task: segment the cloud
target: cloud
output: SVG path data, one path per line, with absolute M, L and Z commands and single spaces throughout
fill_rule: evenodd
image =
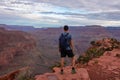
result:
M 112 20 L 116 21 L 120 21 L 120 11 L 115 11 L 111 12 L 107 12 L 97 13 L 89 14 L 85 15 L 87 16 L 87 18 L 101 20 L 103 20 L 114 21 Z
M 120 1 L 120 0 L 103 0 L 105 1 L 97 0 L 71 0 L 73 1 L 65 0 L 57 0 L 53 1 L 49 0 L 30 0 L 34 2 L 39 2 L 48 3 L 59 6 L 71 8 L 77 9 L 81 9 L 94 10 L 99 10 L 97 9 L 102 10 L 100 9 L 104 10 L 108 10 L 108 8 L 111 9 L 117 9 L 119 5 Z
M 39 25 L 46 26 L 57 26 L 66 24 L 75 25 L 84 25 L 93 24 L 91 25 L 98 24 L 105 25 L 105 26 L 110 24 L 111 25 L 120 25 L 119 23 L 120 21 L 120 0 L 103 0 L 105 1 L 97 0 L 71 0 L 73 1 L 67 0 L 53 0 L 55 1 L 47 0 L 1 0 L 0 5 L 0 23 L 6 23 L 11 24 L 9 23 L 16 24 L 29 24 L 37 26 Z

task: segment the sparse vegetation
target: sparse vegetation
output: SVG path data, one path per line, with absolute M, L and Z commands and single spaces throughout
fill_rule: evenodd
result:
M 101 56 L 101 54 L 102 56 L 105 51 L 104 49 L 99 49 L 99 50 L 96 48 L 92 48 L 88 50 L 87 50 L 85 55 L 81 56 L 79 56 L 78 61 L 79 62 L 83 64 L 90 62 L 88 61 L 94 58 L 97 58 Z
M 84 64 L 90 62 L 88 61 L 94 58 L 97 58 L 101 56 L 102 56 L 105 51 L 112 51 L 113 49 L 120 48 L 120 42 L 115 39 L 111 38 L 107 38 L 109 39 L 104 39 L 100 41 L 91 41 L 90 44 L 92 45 L 85 53 L 85 55 L 80 55 L 78 59 L 77 58 L 77 62 Z M 120 57 L 119 53 L 118 55 L 117 53 L 116 57 Z M 95 63 L 97 63 L 96 61 Z
M 102 45 L 98 42 L 92 41 L 89 43 L 94 46 L 100 46 Z
M 96 60 L 95 59 L 94 64 L 98 64 L 98 60 Z
M 91 41 L 90 43 L 91 45 L 95 45 L 95 41 Z
M 18 74 L 15 79 L 16 80 L 35 80 L 33 76 L 30 74 L 32 74 L 30 69 L 23 71 Z
M 54 67 L 60 67 L 61 66 L 60 62 L 56 62 L 55 64 L 49 67 L 52 71 Z
M 49 67 L 52 71 L 54 67 L 61 67 L 61 63 L 60 62 L 56 62 L 55 64 Z M 63 64 L 66 65 L 66 63 Z
M 113 38 L 111 38 L 112 49 L 113 48 L 120 48 L 120 42 L 117 40 Z
M 90 57 L 86 56 L 84 56 L 80 55 L 78 59 L 78 61 L 82 64 L 88 63 L 90 59 Z

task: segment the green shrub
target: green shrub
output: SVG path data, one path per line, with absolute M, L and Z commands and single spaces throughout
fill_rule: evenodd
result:
M 90 43 L 91 45 L 95 45 L 95 41 L 91 41 Z
M 100 57 L 102 55 L 104 55 L 102 54 L 106 51 L 105 50 L 104 48 L 99 49 L 94 47 L 92 48 L 91 48 L 87 50 L 85 55 L 83 56 L 80 55 L 78 59 L 77 59 L 79 63 L 80 63 L 84 64 L 89 62 L 90 59 L 91 61 L 91 59 Z
M 84 60 L 82 59 L 84 58 L 81 54 L 77 60 L 79 63 Z
M 97 57 L 99 57 L 103 55 L 105 51 L 102 47 L 101 49 L 98 50 L 96 56 Z
M 84 56 L 83 59 L 83 64 L 88 63 L 90 59 L 90 57 L 86 56 Z
M 117 39 L 111 38 L 111 43 L 113 48 L 120 48 L 120 43 Z
M 90 58 L 91 57 L 85 56 L 81 56 L 83 55 L 79 56 L 79 58 L 77 60 L 78 62 L 84 64 L 89 62 Z
M 56 62 L 55 64 L 49 67 L 52 71 L 54 67 L 61 67 L 61 63 L 60 62 Z M 64 64 L 66 64 L 65 62 Z
M 102 45 L 98 42 L 92 41 L 89 43 L 93 46 L 100 46 Z
M 108 51 L 112 51 L 113 50 L 113 46 L 111 47 L 109 47 L 104 50 Z
M 96 65 L 94 64 L 98 64 L 98 60 L 95 60 L 93 64 Z
M 90 58 L 91 59 L 96 56 L 98 51 L 97 48 L 92 48 L 86 51 L 86 56 Z

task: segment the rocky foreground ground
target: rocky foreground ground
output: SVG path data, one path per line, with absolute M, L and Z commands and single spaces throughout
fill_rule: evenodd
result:
M 71 74 L 71 69 L 68 65 L 68 67 L 65 67 L 64 70 L 64 74 L 60 74 L 60 68 L 54 68 L 54 71 L 56 72 L 52 73 L 46 73 L 43 75 L 39 75 L 35 76 L 36 80 L 90 80 L 90 78 L 86 69 L 84 68 L 77 68 L 76 71 L 78 73 L 74 74 Z M 83 73 L 84 73 L 84 74 L 83 75 Z
M 103 56 L 99 57 L 100 58 L 95 58 L 89 61 L 88 65 L 80 66 L 82 65 L 77 64 L 76 67 L 76 72 L 78 73 L 74 74 L 71 74 L 71 68 L 70 66 L 66 66 L 64 69 L 64 73 L 62 76 L 60 73 L 60 69 L 59 67 L 55 67 L 53 70 L 55 71 L 52 73 L 48 73 L 40 74 L 39 76 L 39 74 L 34 77 L 34 79 L 26 79 L 29 80 L 120 80 L 120 49 L 115 49 L 111 51 L 106 51 Z M 0 76 L 0 80 L 18 80 L 14 78 L 16 78 L 16 74 L 17 75 L 23 71 L 24 71 L 29 68 L 22 68 L 24 69 L 17 70 L 2 76 Z
M 35 78 L 37 80 L 120 80 L 120 58 L 117 56 L 115 55 L 120 55 L 120 49 L 113 49 L 115 50 L 105 52 L 104 55 L 99 58 L 96 58 L 90 61 L 87 66 L 84 66 L 84 68 L 82 68 L 78 65 L 76 68 L 77 73 L 75 74 L 71 74 L 71 67 L 69 66 L 65 67 L 64 71 L 66 72 L 62 75 L 60 73 L 60 68 L 54 68 L 54 71 L 56 72 L 52 73 L 46 73 L 42 75 L 36 75 Z

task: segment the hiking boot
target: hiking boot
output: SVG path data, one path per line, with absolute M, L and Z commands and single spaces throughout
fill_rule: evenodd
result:
M 76 72 L 75 68 L 73 67 L 71 71 L 72 74 L 75 74 Z
M 62 68 L 60 74 L 64 74 L 64 72 Z

